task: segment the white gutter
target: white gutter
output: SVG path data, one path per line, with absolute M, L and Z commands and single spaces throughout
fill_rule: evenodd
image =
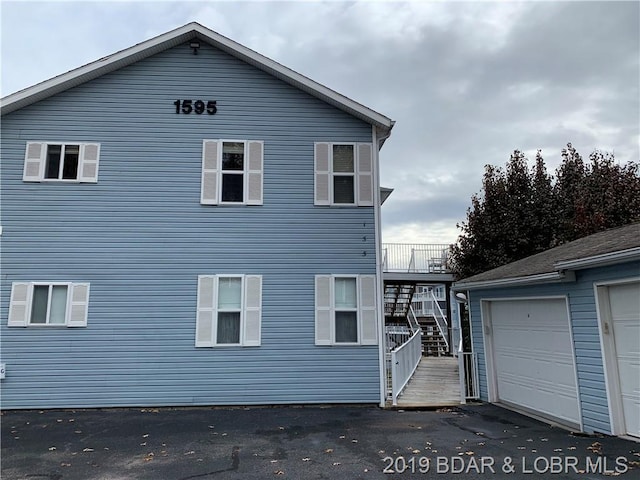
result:
M 505 278 L 473 282 L 469 282 L 453 283 L 452 290 L 457 291 L 461 291 L 479 289 L 498 287 L 527 285 L 543 283 L 560 282 L 570 282 L 575 281 L 575 274 L 571 271 L 559 271 L 520 277 Z
M 640 247 L 630 248 L 630 249 L 607 253 L 584 258 L 557 262 L 553 265 L 559 270 L 568 269 L 578 269 L 599 266 L 604 266 L 634 260 L 640 260 Z
M 376 296 L 377 300 L 378 334 L 380 385 L 380 407 L 384 409 L 386 402 L 387 374 L 386 369 L 385 322 L 383 296 L 384 298 L 384 292 L 382 262 L 383 262 L 382 249 L 381 214 L 380 179 L 379 181 L 380 172 L 379 151 L 384 142 L 390 135 L 392 131 L 388 130 L 379 136 L 380 131 L 374 126 L 372 126 L 372 133 L 374 160 L 374 211 L 375 233 L 376 266 L 377 288 Z

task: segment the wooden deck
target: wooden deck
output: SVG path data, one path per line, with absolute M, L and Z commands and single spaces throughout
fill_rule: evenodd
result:
M 458 359 L 454 357 L 422 357 L 415 373 L 402 393 L 398 398 L 398 408 L 435 407 L 451 406 L 460 404 L 460 386 L 458 372 Z

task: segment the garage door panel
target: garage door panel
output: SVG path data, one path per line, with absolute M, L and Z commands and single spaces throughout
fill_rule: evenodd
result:
M 494 366 L 499 400 L 539 412 L 547 416 L 579 424 L 579 414 L 573 355 L 567 315 L 566 302 L 562 299 L 543 299 L 541 300 L 520 300 L 491 302 L 490 313 L 492 328 Z

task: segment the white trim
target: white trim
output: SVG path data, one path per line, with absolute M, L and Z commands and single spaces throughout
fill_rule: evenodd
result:
M 331 297 L 332 305 L 331 344 L 334 346 L 357 346 L 361 345 L 361 332 L 362 328 L 361 321 L 360 299 L 359 278 L 359 274 L 333 274 L 331 277 Z M 356 316 L 357 334 L 355 342 L 337 342 L 336 337 L 336 329 L 337 325 L 336 318 L 336 312 L 355 312 Z M 341 308 L 339 310 L 336 306 L 335 287 L 337 279 L 355 279 L 356 303 L 356 308 Z
M 330 206 L 339 207 L 357 207 L 359 203 L 358 192 L 358 143 L 354 142 L 329 142 L 329 201 Z M 351 146 L 353 150 L 353 172 L 334 172 L 334 146 Z M 334 181 L 335 177 L 351 177 L 353 180 L 353 202 L 349 203 L 336 203 L 335 200 Z
M 212 330 L 212 347 L 216 348 L 219 347 L 240 347 L 244 346 L 244 314 L 245 310 L 244 291 L 245 287 L 244 274 L 216 274 L 217 280 L 215 284 L 216 291 L 215 296 L 214 312 Z M 218 315 L 220 312 L 224 313 L 235 312 L 239 309 L 220 309 L 218 306 L 219 299 L 220 279 L 239 278 L 241 279 L 240 288 L 240 308 L 239 343 L 218 343 L 217 337 Z
M 580 431 L 584 432 L 584 423 L 582 411 L 581 395 L 579 378 L 577 370 L 577 359 L 575 350 L 574 331 L 574 324 L 572 316 L 570 300 L 569 295 L 564 295 L 569 331 L 574 377 L 576 389 L 576 397 L 578 413 L 579 425 Z
M 530 285 L 533 284 L 559 282 L 571 282 L 575 281 L 575 274 L 571 271 L 564 271 L 560 272 L 553 272 L 527 276 L 520 277 L 504 278 L 483 281 L 471 282 L 460 282 L 453 285 L 451 290 L 458 291 L 480 289 L 493 287 Z
M 640 260 L 640 247 L 635 247 L 629 249 L 613 252 L 577 259 L 557 262 L 553 265 L 559 270 L 566 269 L 575 269 L 609 265 L 634 260 Z
M 640 276 L 635 276 L 614 280 L 593 282 L 596 314 L 603 367 L 610 425 L 612 435 L 627 436 L 626 427 L 624 423 L 624 411 L 621 399 L 616 352 L 613 333 L 613 323 L 611 317 L 609 287 L 635 283 L 640 282 Z M 637 437 L 629 437 L 637 441 Z
M 376 294 L 378 333 L 378 357 L 380 380 L 379 378 L 380 400 L 379 407 L 384 407 L 386 403 L 387 374 L 386 369 L 386 340 L 384 322 L 384 303 L 383 305 L 384 291 L 382 265 L 383 260 L 382 251 L 381 212 L 381 192 L 379 186 L 379 144 L 376 127 L 372 127 L 372 169 L 374 194 L 374 225 L 377 287 Z
M 391 119 L 348 98 L 278 63 L 195 22 L 192 22 L 183 26 L 53 78 L 2 98 L 1 115 L 6 114 L 118 69 L 185 42 L 195 37 L 240 59 L 316 97 L 389 133 L 394 123 Z M 185 45 L 185 54 L 191 54 Z
M 219 170 L 217 190 L 218 192 L 218 205 L 246 205 L 247 189 L 248 150 L 248 140 L 230 139 L 218 139 L 218 160 Z M 223 165 L 223 155 L 224 143 L 243 143 L 243 170 L 226 170 L 228 175 L 241 175 L 243 176 L 242 180 L 243 194 L 241 202 L 231 202 L 222 200 L 223 193 L 222 189 L 223 185 L 224 170 Z

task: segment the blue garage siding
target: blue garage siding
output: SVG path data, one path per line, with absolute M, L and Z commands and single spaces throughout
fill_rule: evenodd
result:
M 319 141 L 372 142 L 371 126 L 216 49 L 203 45 L 196 57 L 187 46 L 179 46 L 3 117 L 2 151 L 2 203 L 3 209 L 1 315 L 2 359 L 7 365 L 7 378 L 1 382 L 3 408 L 85 407 L 130 405 L 252 404 L 318 402 L 379 402 L 378 347 L 315 347 L 314 342 L 314 275 L 330 273 L 376 274 L 374 208 L 313 207 L 313 143 Z M 195 349 L 196 290 L 198 274 L 242 273 L 263 275 L 262 346 Z M 264 141 L 264 206 L 204 206 L 200 204 L 202 140 L 207 139 L 251 139 Z M 91 284 L 87 329 L 6 328 L 11 281 L 85 281 Z M 26 141 L 88 141 L 101 143 L 98 184 L 26 183 L 21 181 Z M 175 99 L 218 100 L 218 113 L 212 116 L 175 114 Z
M 640 262 L 631 262 L 626 264 L 576 271 L 576 282 L 510 288 L 475 290 L 470 292 L 470 305 L 472 321 L 473 346 L 478 355 L 480 391 L 482 400 L 488 400 L 488 389 L 481 319 L 481 299 L 568 295 L 569 300 L 572 331 L 576 361 L 579 394 L 582 413 L 583 428 L 587 432 L 596 432 L 611 433 L 605 378 L 597 319 L 594 283 L 610 281 L 637 276 L 640 269 Z

